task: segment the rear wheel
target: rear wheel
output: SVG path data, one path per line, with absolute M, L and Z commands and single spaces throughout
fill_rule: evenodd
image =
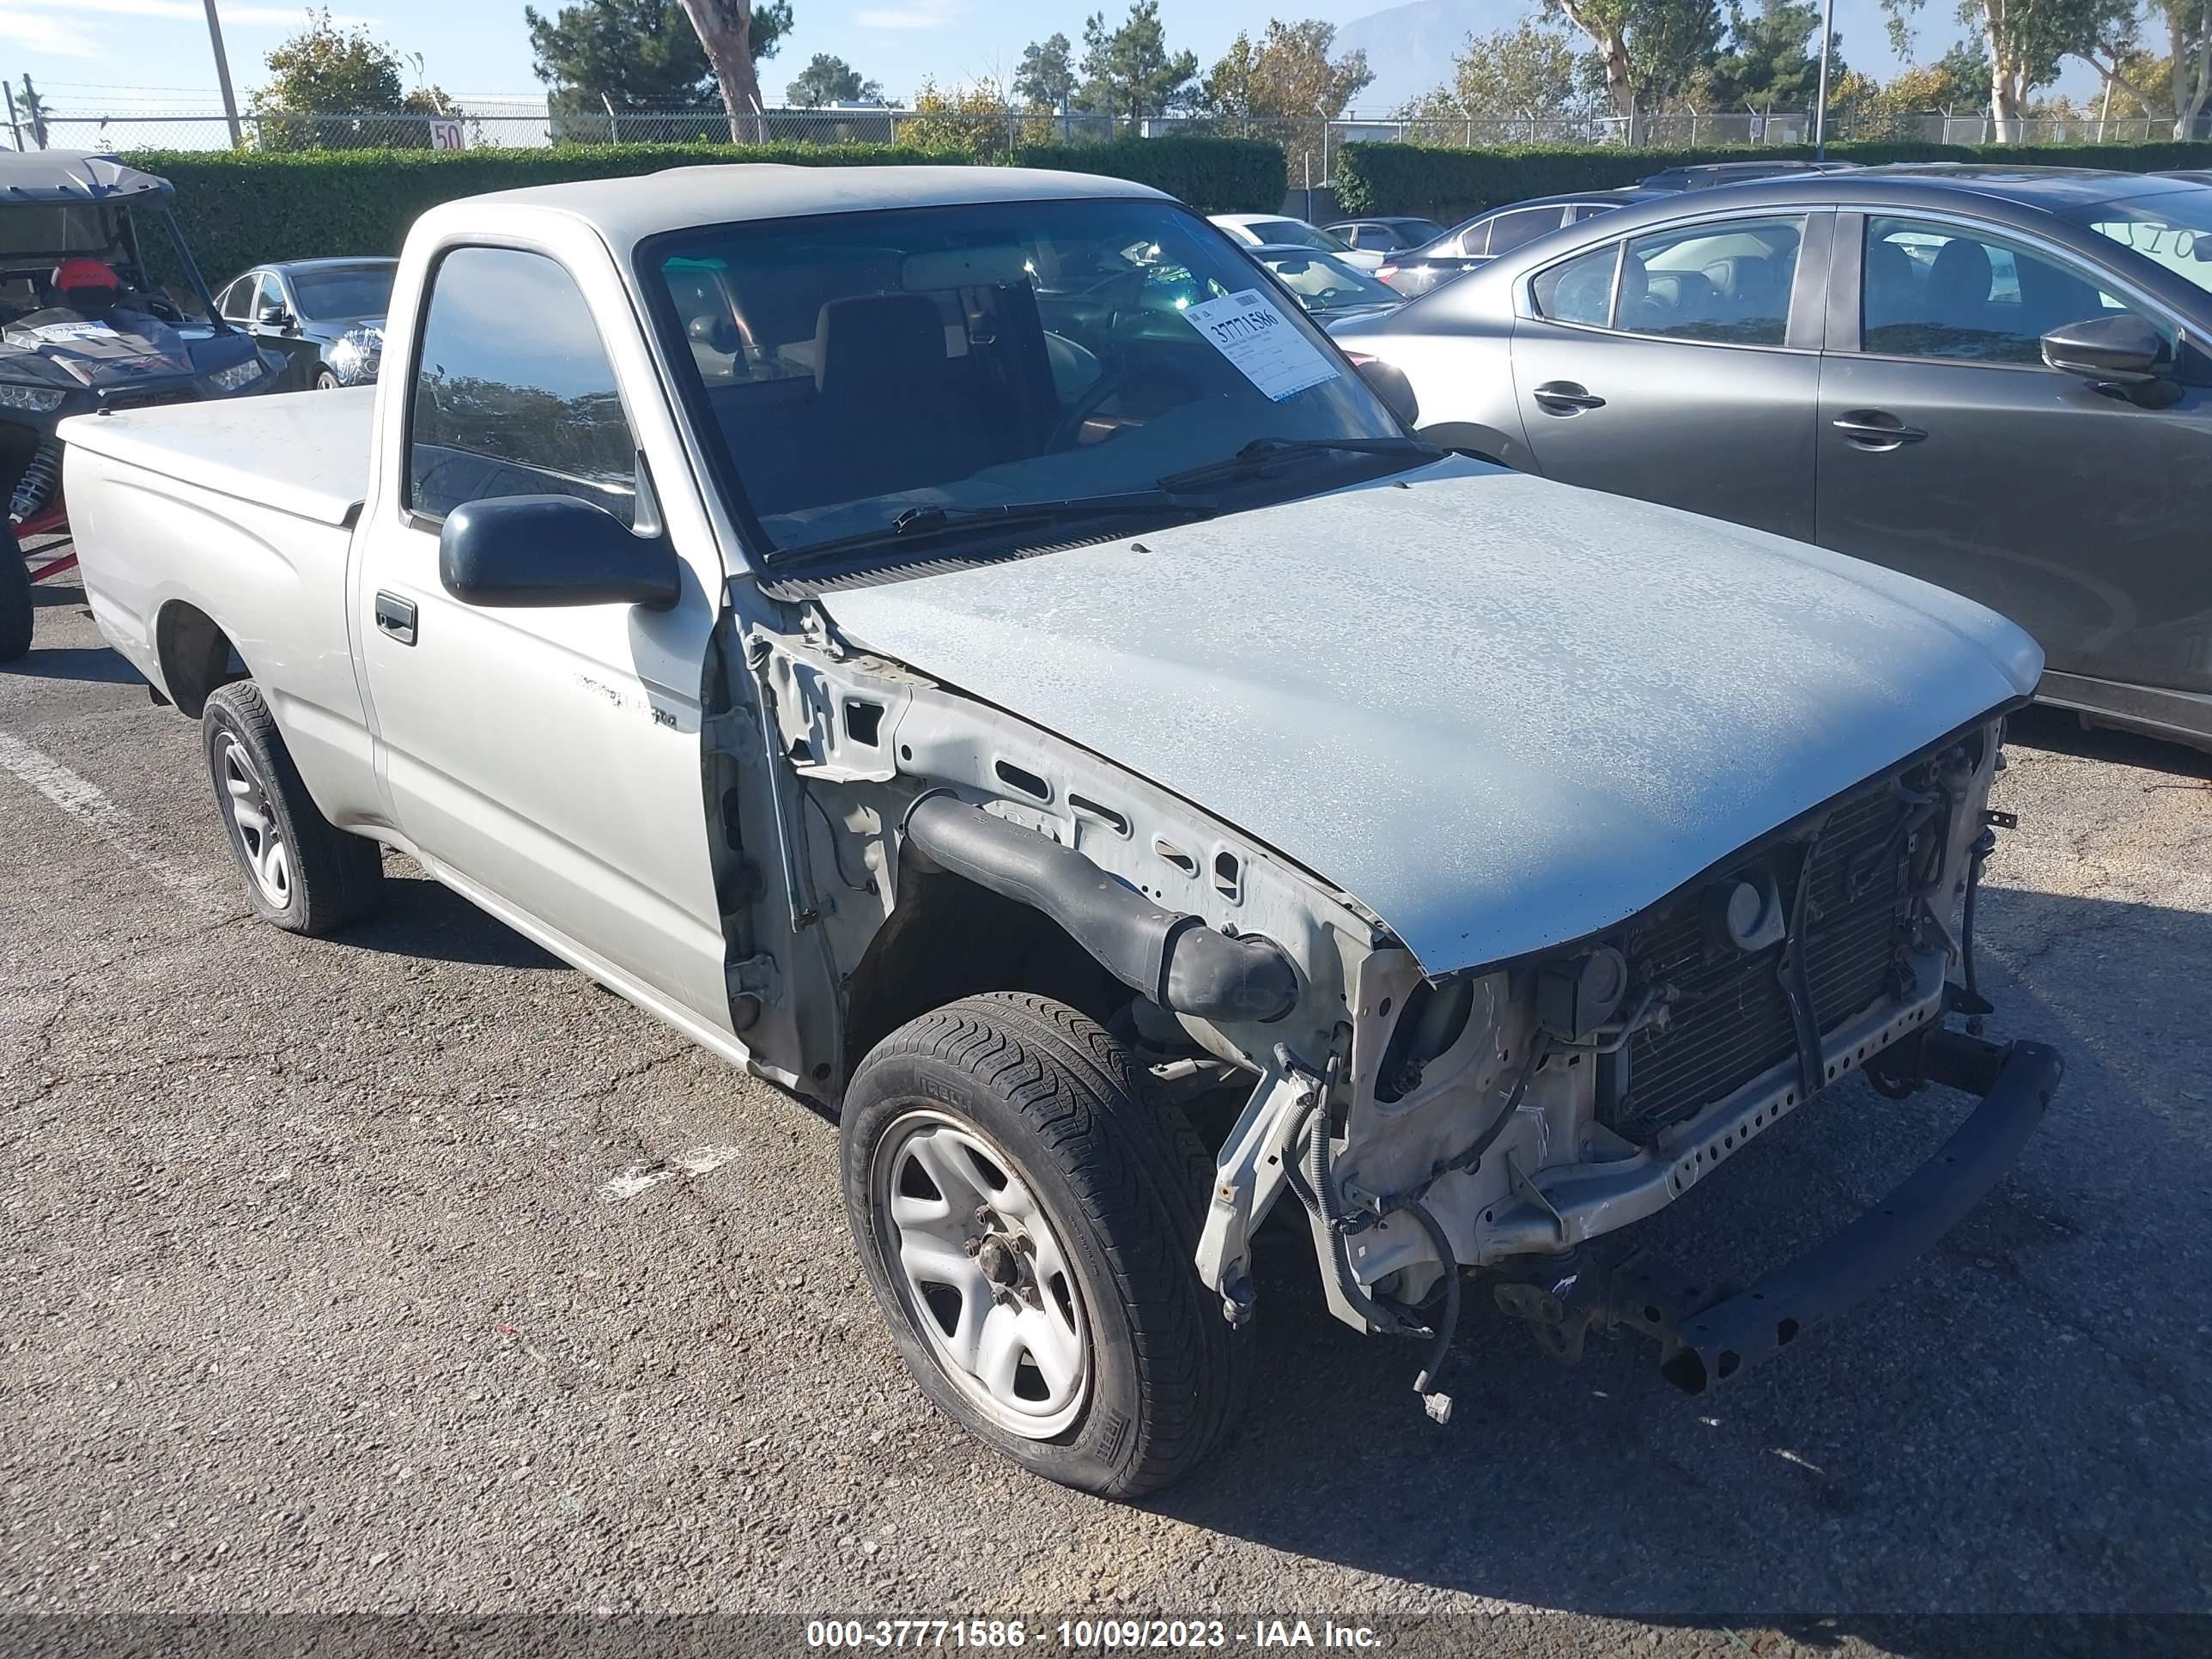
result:
M 887 1037 L 859 1067 L 842 1109 L 841 1135 L 845 1201 L 864 1266 L 902 1357 L 926 1395 L 977 1438 L 1035 1473 L 1081 1490 L 1129 1497 L 1169 1486 L 1200 1462 L 1226 1434 L 1241 1399 L 1249 1341 L 1226 1324 L 1192 1266 L 1212 1168 L 1189 1127 L 1121 1045 L 1087 1016 L 1041 996 L 1003 994 L 969 998 L 919 1018 Z
M 368 913 L 381 897 L 381 849 L 376 843 L 338 830 L 324 817 L 307 790 L 261 696 L 251 682 L 238 680 L 210 694 L 203 713 L 204 746 L 220 812 L 256 914 L 276 927 L 311 936 L 331 933 Z
M 28 571 L 15 536 L 0 511 L 0 662 L 14 661 L 27 654 L 32 643 L 33 611 Z

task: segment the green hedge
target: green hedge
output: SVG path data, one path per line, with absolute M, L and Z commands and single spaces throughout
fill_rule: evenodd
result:
M 211 287 L 257 263 L 313 256 L 398 253 L 410 222 L 425 209 L 462 196 L 565 180 L 635 175 L 679 166 L 736 161 L 769 161 L 820 166 L 971 163 L 968 154 L 881 144 L 818 145 L 781 143 L 742 148 L 713 145 L 629 144 L 449 153 L 404 149 L 295 152 L 144 151 L 127 156 L 131 164 L 168 179 L 177 186 L 179 216 Z M 1251 140 L 1176 138 L 1030 148 L 1019 153 L 1020 164 L 1103 174 L 1155 185 L 1206 212 L 1276 210 L 1285 198 L 1285 162 L 1277 146 Z
M 1454 149 L 1389 143 L 1352 143 L 1340 150 L 1335 172 L 1338 203 L 1346 214 L 1417 214 L 1451 223 L 1510 201 L 1629 185 L 1668 167 L 1735 160 L 1802 159 L 1812 155 L 1810 147 L 1687 150 L 1599 149 Z M 2104 167 L 2136 172 L 2212 165 L 2212 143 L 2171 143 L 2128 145 L 1969 148 L 1905 143 L 1830 144 L 1830 158 L 1869 163 L 1935 161 L 1984 161 L 2002 165 Z
M 251 265 L 273 260 L 327 255 L 397 254 L 412 221 L 424 210 L 448 200 L 483 192 L 567 180 L 636 175 L 680 166 L 734 161 L 769 161 L 822 166 L 967 162 L 968 156 L 886 145 L 814 146 L 788 143 L 750 147 L 649 144 L 451 152 L 374 149 L 275 153 L 204 151 L 137 152 L 126 157 L 131 164 L 168 179 L 176 186 L 179 218 L 210 288 Z
M 1016 153 L 1018 165 L 1106 175 L 1152 185 L 1208 214 L 1233 211 L 1274 212 L 1281 209 L 1287 189 L 1287 165 L 1282 149 L 1269 142 L 1227 138 L 1127 138 L 1109 143 L 1028 146 Z

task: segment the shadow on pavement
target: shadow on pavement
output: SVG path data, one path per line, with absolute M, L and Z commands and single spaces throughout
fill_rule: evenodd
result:
M 125 684 L 144 684 L 143 678 L 123 657 L 106 647 L 34 647 L 23 657 L 0 667 L 0 674 L 27 678 Z
M 2007 724 L 2005 742 L 2069 756 L 2163 772 L 2184 778 L 2212 779 L 2212 754 L 2180 743 L 2100 726 L 2085 726 L 2072 712 L 2038 704 L 2013 715 Z
M 1200 1527 L 1389 1578 L 1564 1610 L 1734 1626 L 1816 1607 L 1918 1612 L 2165 1613 L 2206 1608 L 2212 1346 L 2201 1290 L 2212 1243 L 2201 1206 L 2212 1184 L 2212 1067 L 2199 965 L 2212 959 L 2212 915 L 1991 889 L 1984 897 L 1981 980 L 1999 1008 L 1991 1035 L 2044 1037 L 2066 1055 L 2068 1079 L 2017 1166 L 1943 1243 L 1886 1291 L 1714 1393 L 1692 1400 L 1663 1383 L 1641 1339 L 1595 1340 L 1577 1369 L 1547 1359 L 1475 1282 L 1443 1387 L 1456 1399 L 1448 1426 L 1427 1422 L 1413 1392 L 1418 1345 L 1352 1335 L 1322 1311 L 1304 1230 L 1270 1226 L 1261 1261 L 1257 1382 L 1236 1446 L 1151 1507 Z M 1892 1103 L 1855 1079 L 1747 1148 L 1727 1171 L 1626 1235 L 1632 1242 L 1699 1274 L 1744 1282 L 1831 1233 L 1915 1168 L 1971 1109 L 1966 1097 L 1937 1089 Z
M 496 967 L 569 970 L 568 964 L 438 882 L 426 876 L 404 874 L 393 868 L 388 854 L 385 902 L 373 916 L 336 936 L 337 944 L 385 954 Z

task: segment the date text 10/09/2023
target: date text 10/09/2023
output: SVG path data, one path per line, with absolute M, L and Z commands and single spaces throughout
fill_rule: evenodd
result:
M 896 1619 L 810 1620 L 805 1631 L 806 1645 L 814 1650 L 1018 1649 L 1027 1647 L 1079 1651 L 1195 1649 L 1314 1649 L 1370 1650 L 1383 1646 L 1382 1637 L 1370 1626 L 1321 1620 L 1253 1618 L 1246 1620 L 1150 1619 L 1081 1619 L 1051 1622 L 998 1620 Z

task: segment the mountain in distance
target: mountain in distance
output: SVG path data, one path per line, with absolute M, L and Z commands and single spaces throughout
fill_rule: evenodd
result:
M 1452 62 L 1470 33 L 1484 34 L 1512 27 L 1530 8 L 1527 0 L 1413 0 L 1345 22 L 1337 29 L 1334 50 L 1338 53 L 1364 49 L 1376 80 L 1355 99 L 1356 113 L 1379 117 L 1451 80 Z

